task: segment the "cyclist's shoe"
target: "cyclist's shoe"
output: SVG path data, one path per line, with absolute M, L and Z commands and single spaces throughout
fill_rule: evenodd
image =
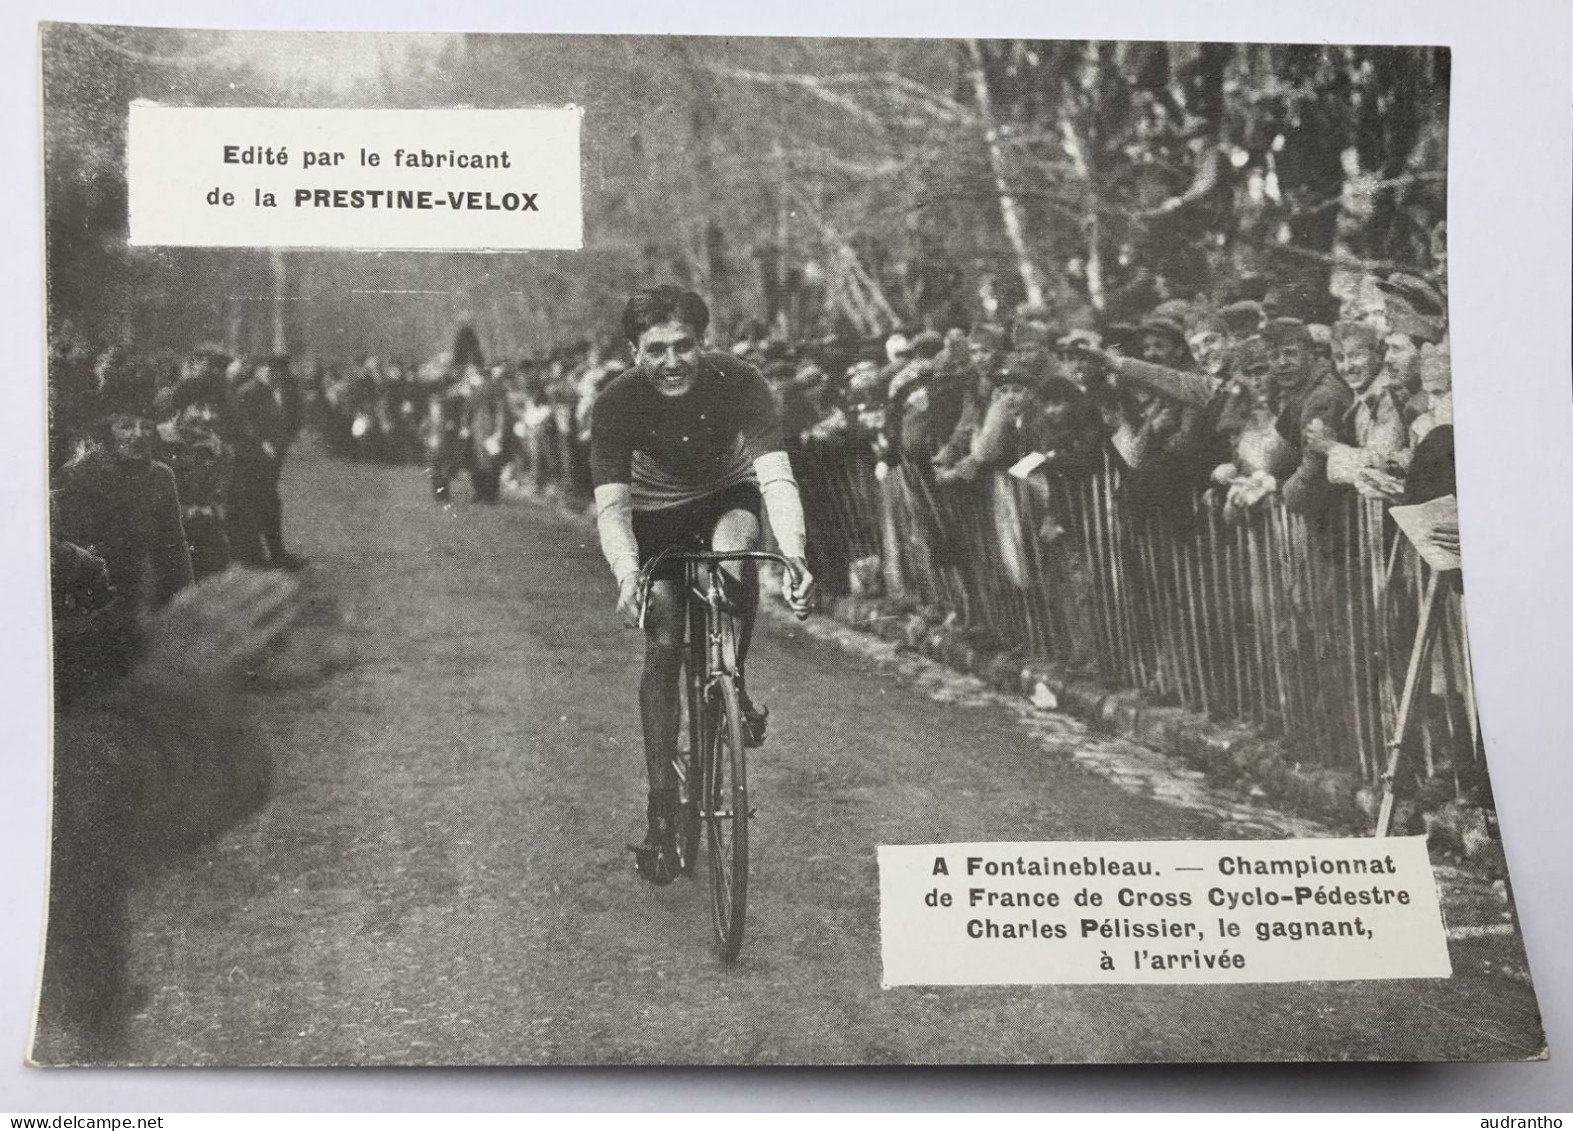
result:
M 766 738 L 769 708 L 756 709 L 741 684 L 738 687 L 739 706 L 745 747 L 754 748 L 762 746 Z
M 658 886 L 673 883 L 680 871 L 675 843 L 677 823 L 680 818 L 672 801 L 663 795 L 651 794 L 647 811 L 648 825 L 647 834 L 642 845 L 628 847 L 634 852 L 636 870 L 643 879 Z

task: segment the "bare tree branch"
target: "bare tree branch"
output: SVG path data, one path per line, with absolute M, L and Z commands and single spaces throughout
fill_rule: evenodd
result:
M 796 139 L 783 155 L 788 166 L 796 170 L 813 165 L 822 170 L 829 170 L 864 179 L 880 179 L 889 177 L 910 168 L 916 157 L 911 155 L 904 159 L 888 159 L 875 163 L 859 162 L 841 156 L 822 146 Z
M 968 107 L 909 77 L 889 71 L 823 74 L 815 76 L 754 72 L 714 65 L 710 69 L 715 72 L 752 82 L 793 82 L 801 85 L 809 83 L 826 87 L 848 87 L 864 90 L 880 88 L 872 92 L 882 97 L 893 98 L 900 95 L 900 101 L 907 105 L 917 104 L 931 117 L 957 124 L 976 124 L 976 114 Z
M 885 122 L 876 114 L 852 99 L 831 89 L 821 77 L 797 74 L 774 74 L 747 70 L 716 64 L 707 64 L 705 68 L 719 75 L 758 85 L 794 87 L 838 108 L 859 121 L 882 133 L 886 127 Z

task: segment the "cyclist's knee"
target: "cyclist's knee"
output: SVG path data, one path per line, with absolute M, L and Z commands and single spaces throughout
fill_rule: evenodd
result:
M 718 522 L 712 535 L 712 548 L 722 552 L 755 550 L 760 542 L 760 525 L 758 517 L 748 510 L 736 509 L 725 513 Z M 757 605 L 759 589 L 757 564 L 753 562 L 726 562 L 722 567 L 727 601 L 739 611 L 750 611 Z
M 680 647 L 683 632 L 677 588 L 674 582 L 664 579 L 655 582 L 651 587 L 645 609 L 645 629 L 648 647 Z
M 645 668 L 662 670 L 675 669 L 683 664 L 683 637 L 679 635 L 668 635 L 649 632 L 645 637 Z
M 646 668 L 663 670 L 680 666 L 683 658 L 684 648 L 684 635 L 683 626 L 675 608 L 668 603 L 657 609 L 653 602 L 646 619 Z
M 748 509 L 733 509 L 723 514 L 716 524 L 711 539 L 712 549 L 722 552 L 752 550 L 758 547 L 760 540 L 760 519 Z

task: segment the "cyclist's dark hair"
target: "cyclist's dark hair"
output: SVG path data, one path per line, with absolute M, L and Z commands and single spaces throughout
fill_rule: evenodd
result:
M 631 297 L 622 315 L 621 328 L 626 339 L 636 346 L 641 335 L 651 327 L 674 320 L 680 321 L 691 327 L 701 337 L 709 327 L 710 315 L 708 307 L 699 294 L 670 285 L 662 285 L 640 291 Z

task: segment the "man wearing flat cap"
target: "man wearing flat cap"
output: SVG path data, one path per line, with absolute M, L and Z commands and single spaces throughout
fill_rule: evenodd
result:
M 1094 368 L 1113 374 L 1120 386 L 1138 398 L 1158 398 L 1142 410 L 1142 421 L 1125 446 L 1126 460 L 1146 461 L 1147 456 L 1162 451 L 1165 461 L 1142 478 L 1152 484 L 1151 498 L 1160 502 L 1188 488 L 1191 479 L 1203 478 L 1229 454 L 1215 431 L 1231 347 L 1227 324 L 1215 316 L 1194 316 L 1191 334 L 1179 320 L 1154 313 L 1134 329 L 1115 335 L 1117 340 L 1133 343 L 1141 356 L 1131 357 L 1095 349 L 1081 351 Z M 1198 351 L 1206 364 L 1198 368 Z M 1167 476 L 1174 483 L 1157 482 Z
M 1183 324 L 1171 318 L 1151 314 L 1135 328 L 1111 328 L 1110 336 L 1115 342 L 1133 347 L 1136 356 L 1113 353 L 1090 347 L 1081 347 L 1082 355 L 1120 380 L 1189 407 L 1204 408 L 1211 402 L 1220 383 L 1217 373 L 1196 372 Z
M 941 447 L 954 429 L 963 407 L 965 363 L 962 359 L 945 353 L 943 336 L 934 331 L 925 331 L 912 338 L 913 359 L 892 379 L 889 389 L 886 425 L 888 443 L 903 459 L 926 464 Z
M 999 382 L 966 452 L 951 466 L 940 470 L 939 482 L 973 482 L 987 471 L 1004 469 L 1023 454 L 1023 447 L 1044 451 L 1048 470 L 1078 475 L 1088 469 L 1097 449 L 1097 431 L 1084 393 L 1066 377 L 1054 356 L 1037 349 L 1016 350 L 1005 359 Z
M 969 453 L 973 437 L 982 422 L 1010 349 L 1010 338 L 1004 327 L 991 323 L 980 323 L 972 329 L 967 342 L 968 367 L 960 378 L 962 393 L 961 407 L 948 439 L 931 460 L 935 467 L 942 470 L 951 468 Z
M 1225 305 L 1217 311 L 1217 316 L 1227 325 L 1230 336 L 1237 340 L 1244 340 L 1259 334 L 1265 320 L 1265 310 L 1259 302 L 1252 300 L 1242 300 Z
M 1276 430 L 1300 454 L 1297 469 L 1283 485 L 1282 493 L 1287 509 L 1299 514 L 1321 510 L 1331 498 L 1332 490 L 1326 478 L 1326 455 L 1330 443 L 1348 443 L 1352 438 L 1346 422 L 1354 399 L 1349 389 L 1330 369 L 1317 366 L 1311 336 L 1303 321 L 1291 318 L 1275 318 L 1265 326 L 1262 335 L 1267 349 L 1271 380 L 1280 403 Z

